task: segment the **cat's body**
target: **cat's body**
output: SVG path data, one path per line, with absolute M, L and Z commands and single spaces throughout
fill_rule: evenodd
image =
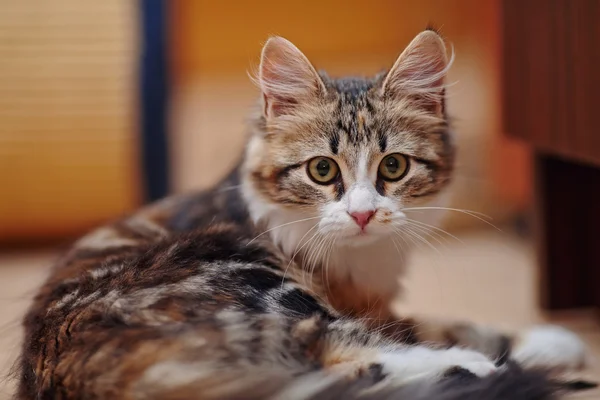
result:
M 387 307 L 400 288 L 398 279 L 404 269 L 408 244 L 403 242 L 407 228 L 422 232 L 438 217 L 422 207 L 437 203 L 451 176 L 454 154 L 441 86 L 448 65 L 442 40 L 430 30 L 416 37 L 388 74 L 372 79 L 333 80 L 316 74 L 304 56 L 286 40 L 275 38 L 265 45 L 259 79 L 263 95 L 263 110 L 255 119 L 245 157 L 236 170 L 210 191 L 167 199 L 83 237 L 63 258 L 36 298 L 25 322 L 26 337 L 20 367 L 19 399 L 208 399 L 309 398 L 338 379 L 368 379 L 371 385 L 382 383 L 401 385 L 421 379 L 435 383 L 457 367 L 481 378 L 497 371 L 495 361 L 507 359 L 512 349 L 515 360 L 534 366 L 568 368 L 583 364 L 583 348 L 576 336 L 557 328 L 542 328 L 517 337 L 470 325 L 395 318 Z M 410 208 L 426 211 L 407 218 Z

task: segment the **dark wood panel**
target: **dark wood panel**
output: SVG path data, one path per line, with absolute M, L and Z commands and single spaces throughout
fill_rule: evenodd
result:
M 541 306 L 551 309 L 564 309 L 581 307 L 600 306 L 600 292 L 598 288 L 600 281 L 600 234 L 598 230 L 600 223 L 600 169 L 564 160 L 548 154 L 538 153 L 536 157 L 536 210 L 538 214 L 537 236 L 539 240 L 539 253 L 542 276 Z
M 600 25 L 597 21 L 600 16 L 600 0 L 504 0 L 502 4 L 504 23 L 503 43 L 504 83 L 504 111 L 505 131 L 509 134 L 527 141 L 536 146 L 559 155 L 600 165 L 600 134 L 597 127 L 600 101 Z

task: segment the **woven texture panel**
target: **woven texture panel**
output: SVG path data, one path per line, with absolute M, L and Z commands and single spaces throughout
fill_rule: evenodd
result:
M 136 106 L 138 49 L 136 3 L 124 0 L 80 1 L 76 0 L 28 1 L 0 0 L 0 146 L 0 241 L 75 234 L 104 219 L 113 217 L 133 207 L 137 198 L 136 147 Z

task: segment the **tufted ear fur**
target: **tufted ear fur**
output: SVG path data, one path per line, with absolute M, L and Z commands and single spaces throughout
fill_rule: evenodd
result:
M 384 95 L 394 98 L 409 96 L 413 97 L 428 110 L 438 114 L 443 112 L 444 90 L 444 83 L 447 72 L 452 60 L 447 57 L 445 44 L 439 34 L 431 30 L 426 30 L 415 37 L 399 57 L 385 78 L 382 88 Z
M 263 48 L 259 70 L 258 82 L 263 95 L 264 105 L 264 114 L 266 118 L 275 118 L 285 114 L 292 113 L 299 104 L 313 100 L 326 92 L 325 85 L 314 68 L 304 54 L 294 45 L 289 41 L 280 37 L 274 37 L 269 39 Z

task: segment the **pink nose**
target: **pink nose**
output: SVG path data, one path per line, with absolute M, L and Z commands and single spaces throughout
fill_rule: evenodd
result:
M 366 211 L 356 212 L 349 213 L 350 215 L 360 227 L 362 230 L 367 225 L 373 216 L 375 214 L 376 210 L 370 210 Z

